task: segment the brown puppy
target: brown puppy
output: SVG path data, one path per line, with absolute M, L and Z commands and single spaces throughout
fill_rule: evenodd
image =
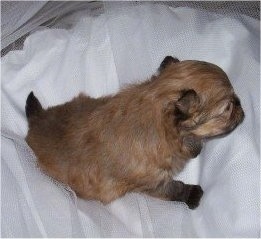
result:
M 142 84 L 133 85 L 112 96 L 94 99 L 82 94 L 67 103 L 44 110 L 32 92 L 28 97 L 26 104 L 26 113 L 29 123 L 29 130 L 26 140 L 36 154 L 40 167 L 49 175 L 67 184 L 82 198 L 99 200 L 104 203 L 108 203 L 130 191 L 143 192 L 162 199 L 185 202 L 192 209 L 198 206 L 203 191 L 199 185 L 189 185 L 172 179 L 172 175 L 182 170 L 188 160 L 195 157 L 200 153 L 204 139 L 230 132 L 243 120 L 244 114 L 238 98 L 235 94 L 226 74 L 217 66 L 209 63 L 189 60 L 180 62 L 175 58 L 168 56 L 161 63 L 158 74 Z

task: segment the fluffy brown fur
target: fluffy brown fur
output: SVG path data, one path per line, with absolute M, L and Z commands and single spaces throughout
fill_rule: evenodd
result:
M 44 110 L 32 92 L 27 99 L 26 109 L 29 125 L 29 130 L 26 140 L 37 156 L 40 167 L 48 174 L 58 180 L 69 185 L 81 198 L 99 200 L 104 203 L 108 203 L 130 191 L 143 192 L 153 196 L 167 200 L 181 201 L 187 203 L 190 208 L 196 208 L 203 193 L 200 185 L 188 185 L 172 179 L 173 175 L 182 170 L 188 160 L 195 157 L 200 153 L 204 139 L 230 132 L 243 120 L 244 114 L 238 98 L 235 94 L 226 74 L 218 66 L 205 62 L 188 60 L 179 62 L 176 58 L 168 56 L 162 61 L 157 75 L 141 84 L 134 85 L 122 90 L 117 95 L 95 99 L 81 94 L 70 102 Z

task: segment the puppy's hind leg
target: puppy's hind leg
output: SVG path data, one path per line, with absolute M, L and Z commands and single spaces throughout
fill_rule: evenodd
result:
M 172 180 L 172 181 L 160 183 L 156 188 L 150 190 L 146 190 L 146 193 L 152 196 L 167 200 L 176 201 L 178 201 L 186 203 L 190 209 L 195 209 L 199 204 L 201 198 L 203 194 L 203 190 L 202 189 L 199 185 L 195 185 L 185 184 L 183 182 L 179 181 Z
M 38 99 L 34 96 L 33 92 L 31 92 L 28 96 L 26 102 L 25 110 L 27 118 L 29 119 L 31 116 L 39 114 L 43 109 Z

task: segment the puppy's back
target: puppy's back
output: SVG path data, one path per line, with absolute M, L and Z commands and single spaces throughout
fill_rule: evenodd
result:
M 75 132 L 80 132 L 79 128 L 88 126 L 88 118 L 91 113 L 101 106 L 107 103 L 108 98 L 104 98 L 94 99 L 82 94 L 75 98 L 71 101 L 64 104 L 44 109 L 39 101 L 31 91 L 27 99 L 25 108 L 29 126 L 29 130 L 27 135 L 26 140 L 35 153 L 42 168 L 48 168 L 49 174 L 56 165 L 60 166 L 53 170 L 56 174 L 62 172 L 64 166 L 76 157 L 71 156 L 78 152 L 75 150 L 79 145 L 81 137 Z

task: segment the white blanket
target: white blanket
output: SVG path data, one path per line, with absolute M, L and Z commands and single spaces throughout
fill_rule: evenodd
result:
M 259 47 L 259 21 L 246 16 L 225 16 L 187 8 L 170 8 L 162 4 L 156 5 L 145 3 L 139 5 L 107 3 L 105 7 L 105 13 L 97 16 L 84 16 L 71 30 L 53 29 L 46 29 L 36 32 L 28 37 L 22 51 L 11 52 L 2 58 L 2 194 L 2 237 L 258 237 L 260 232 L 259 215 L 260 178 L 259 171 L 259 134 L 260 130 L 259 93 Z M 243 123 L 227 137 L 213 140 L 207 143 L 201 154 L 190 162 L 185 169 L 177 178 L 187 183 L 199 183 L 205 192 L 200 205 L 196 210 L 190 210 L 183 203 L 162 201 L 145 195 L 130 193 L 107 206 L 95 201 L 85 201 L 76 197 L 70 189 L 45 175 L 36 166 L 36 158 L 23 140 L 28 128 L 24 110 L 25 100 L 32 89 L 44 107 L 60 104 L 71 99 L 82 91 L 94 97 L 114 93 L 126 84 L 145 80 L 156 71 L 161 61 L 167 55 L 177 56 L 180 60 L 191 59 L 209 61 L 222 67 L 228 75 L 236 92 L 241 100 L 246 117 Z

